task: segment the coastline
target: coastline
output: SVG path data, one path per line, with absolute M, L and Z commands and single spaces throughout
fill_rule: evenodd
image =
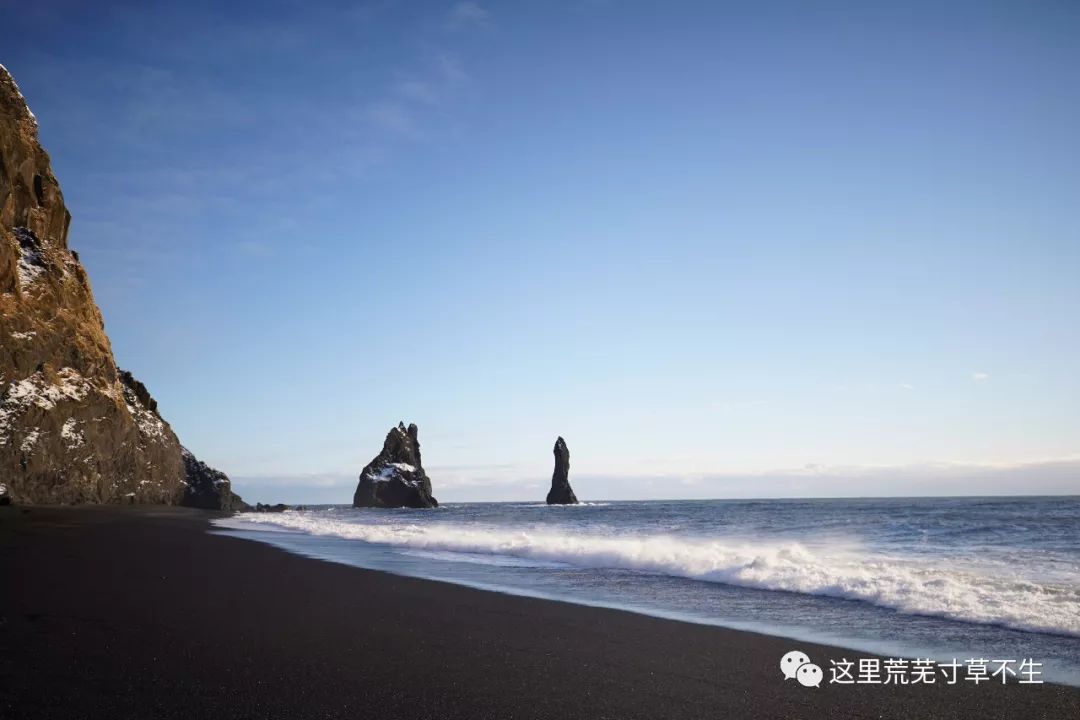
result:
M 212 533 L 211 519 L 225 515 L 177 507 L 0 507 L 0 556 L 11 584 L 0 596 L 0 717 L 351 717 L 695 718 L 712 717 L 1063 717 L 1080 716 L 1080 689 L 1050 684 L 823 685 L 811 689 L 780 677 L 779 658 L 791 649 L 803 650 L 824 668 L 830 659 L 869 657 L 868 653 L 617 610 L 500 593 L 305 558 L 259 542 Z

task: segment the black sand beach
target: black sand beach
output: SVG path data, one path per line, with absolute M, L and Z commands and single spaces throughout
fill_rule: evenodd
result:
M 1080 718 L 1080 689 L 1049 685 L 996 684 L 804 687 L 782 679 L 777 663 L 785 651 L 802 649 L 824 668 L 829 658 L 864 657 L 865 653 L 621 612 L 511 596 L 374 572 L 295 556 L 266 545 L 207 533 L 209 513 L 174 508 L 0 508 L 0 718 L 37 718 L 815 718 Z

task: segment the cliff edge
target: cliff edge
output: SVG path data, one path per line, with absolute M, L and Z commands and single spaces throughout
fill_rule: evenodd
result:
M 0 65 L 0 474 L 11 502 L 28 504 L 111 503 L 188 504 L 227 510 L 241 505 L 224 474 L 215 474 L 208 492 L 205 480 L 192 485 L 180 443 L 143 384 L 117 366 L 87 275 L 76 253 L 68 249 L 68 232 L 71 219 L 47 154 L 38 141 L 38 124 L 9 72 Z

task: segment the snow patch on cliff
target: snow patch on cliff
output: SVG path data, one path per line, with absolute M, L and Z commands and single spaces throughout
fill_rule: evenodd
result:
M 390 463 L 380 468 L 377 473 L 368 472 L 366 476 L 373 481 L 379 483 L 389 482 L 395 478 L 408 485 L 416 486 L 416 480 L 401 476 L 401 472 L 415 472 L 416 468 L 410 464 L 404 463 Z
M 33 449 L 41 435 L 41 432 L 39 428 L 33 428 L 26 434 L 20 447 L 21 452 L 28 455 Z
M 20 248 L 20 253 L 17 268 L 20 286 L 23 291 L 27 290 L 45 270 L 43 257 L 40 251 L 33 249 Z
M 30 108 L 13 77 L 4 65 L 0 63 L 0 71 L 8 75 L 11 80 L 11 83 L 18 98 L 23 104 L 26 109 L 29 116 L 35 127 L 39 126 L 36 117 Z
M 61 429 L 60 436 L 66 442 L 68 450 L 74 450 L 82 446 L 85 442 L 85 437 L 82 431 L 78 430 L 78 421 L 74 418 L 69 418 L 64 424 Z
M 20 381 L 13 381 L 7 386 L 0 401 L 0 446 L 6 445 L 11 438 L 12 428 L 17 419 L 21 418 L 32 408 L 50 411 L 56 408 L 58 403 L 72 401 L 76 402 L 84 400 L 92 388 L 76 369 L 64 367 L 57 374 L 59 382 L 55 384 L 49 382 L 43 372 L 39 370 L 29 377 Z M 28 433 L 24 438 L 24 446 L 32 433 Z M 29 447 L 36 443 L 36 435 Z
M 134 393 L 124 387 L 123 395 L 126 409 L 135 421 L 142 438 L 161 439 L 166 437 L 165 424 L 156 413 L 145 408 Z

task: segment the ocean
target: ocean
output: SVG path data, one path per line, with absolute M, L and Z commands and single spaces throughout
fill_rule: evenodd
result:
M 930 498 L 601 502 L 553 507 L 538 503 L 449 503 L 433 510 L 377 510 L 325 505 L 277 514 L 246 513 L 215 521 L 219 532 L 269 543 L 294 553 L 362 567 L 510 593 L 594 605 L 829 644 L 896 657 L 1016 659 L 1040 662 L 1043 679 L 1080 686 L 1080 497 Z

